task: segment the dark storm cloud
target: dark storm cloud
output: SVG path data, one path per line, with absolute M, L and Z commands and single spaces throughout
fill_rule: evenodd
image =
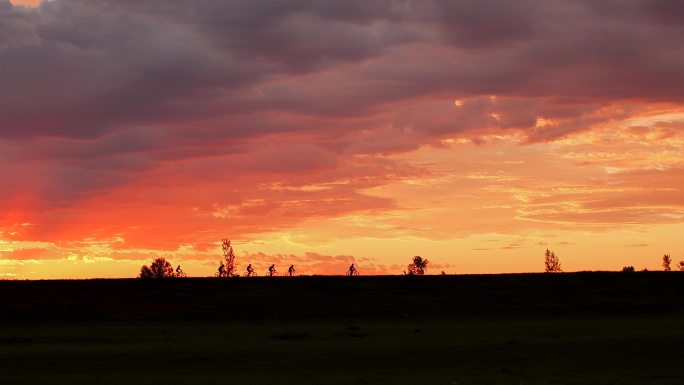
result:
M 585 2 L 571 1 L 530 2 L 484 1 L 291 1 L 104 1 L 60 0 L 43 3 L 37 10 L 14 6 L 3 0 L 0 17 L 0 85 L 0 135 L 6 138 L 40 135 L 78 138 L 99 136 L 109 131 L 144 124 L 168 125 L 238 114 L 245 111 L 292 110 L 299 113 L 347 115 L 373 113 L 385 103 L 450 92 L 463 97 L 492 94 L 546 98 L 560 94 L 604 102 L 627 98 L 682 100 L 681 81 L 684 69 L 681 39 L 682 6 L 670 1 Z M 329 70 L 328 78 L 316 77 L 300 82 L 271 83 L 296 75 L 315 75 Z M 367 67 L 357 65 L 373 58 Z
M 2 14 L 3 50 L 0 54 L 0 81 L 4 86 L 0 95 L 0 116 L 3 136 L 48 135 L 76 137 L 93 137 L 121 126 L 145 122 L 164 123 L 203 118 L 231 111 L 233 105 L 249 108 L 240 98 L 245 89 L 268 77 L 307 71 L 374 56 L 393 44 L 409 40 L 411 34 L 400 29 L 395 32 L 388 26 L 371 26 L 363 10 L 370 7 L 333 5 L 305 12 L 307 2 L 238 2 L 227 4 L 217 1 L 181 2 L 171 5 L 161 2 L 54 1 L 45 3 L 33 11 L 8 9 Z M 360 24 L 346 22 L 350 18 L 359 20 Z M 339 9 L 343 14 L 334 17 Z

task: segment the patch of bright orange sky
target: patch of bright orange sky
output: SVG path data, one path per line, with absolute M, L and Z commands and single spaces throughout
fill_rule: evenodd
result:
M 593 112 L 581 130 L 539 141 L 521 131 L 490 129 L 444 135 L 413 147 L 368 155 L 362 151 L 338 153 L 331 159 L 305 140 L 275 137 L 255 152 L 169 162 L 140 172 L 145 174 L 62 206 L 45 208 L 36 191 L 28 187 L 4 208 L 0 223 L 0 278 L 80 278 L 136 276 L 140 265 L 162 255 L 192 276 L 212 276 L 221 257 L 220 238 L 232 238 L 241 271 L 250 262 L 261 274 L 273 262 L 283 271 L 293 263 L 301 274 L 343 274 L 350 263 L 355 262 L 362 274 L 401 274 L 414 254 L 430 259 L 429 274 L 542 272 L 544 250 L 550 247 L 560 258 L 564 271 L 617 270 L 629 266 L 659 270 L 662 254 L 671 254 L 675 262 L 684 259 L 684 129 L 684 107 L 675 103 L 619 101 Z M 481 97 L 454 98 L 446 93 L 413 103 L 426 103 L 446 117 L 480 101 Z M 317 159 L 316 167 L 283 167 L 295 162 L 292 153 Z M 563 125 L 564 121 L 548 121 L 537 115 L 536 130 Z M 230 164 L 256 164 L 231 176 Z M 371 135 L 355 146 L 378 146 Z M 500 120 L 507 112 L 492 110 L 491 119 Z M 389 133 L 379 141 L 393 142 L 402 139 Z M 14 4 L 35 5 L 39 1 L 13 0 Z M 410 124 L 403 133 L 412 136 Z M 357 124 L 350 119 L 338 124 Z
M 39 4 L 41 0 L 11 0 L 11 4 L 12 3 L 16 5 L 24 5 L 35 6 Z

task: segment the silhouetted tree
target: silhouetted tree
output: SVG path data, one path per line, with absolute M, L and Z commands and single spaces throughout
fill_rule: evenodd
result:
M 412 263 L 408 265 L 408 272 L 403 272 L 407 275 L 424 275 L 428 265 L 429 261 L 419 256 L 414 256 Z
M 545 272 L 550 273 L 558 272 L 562 272 L 561 265 L 559 259 L 554 252 L 547 249 L 545 253 Z
M 622 272 L 635 272 L 635 268 L 632 266 L 626 266 L 622 268 Z
M 151 270 L 147 265 L 143 265 L 140 270 L 139 278 L 147 279 L 148 278 L 155 278 L 154 275 Z
M 236 273 L 237 264 L 235 262 L 235 255 L 229 239 L 222 239 L 222 247 L 224 260 L 220 264 L 217 274 L 218 277 L 230 277 L 239 276 Z
M 171 264 L 162 257 L 154 260 L 149 267 L 145 265 L 141 267 L 139 278 L 158 278 L 156 279 L 165 278 L 174 278 L 174 270 Z
M 684 260 L 680 260 L 682 261 L 679 261 L 678 265 L 677 265 L 680 271 L 684 271 Z
M 662 261 L 662 265 L 664 269 L 664 271 L 671 271 L 671 258 L 669 254 L 665 254 L 667 255 L 664 255 Z

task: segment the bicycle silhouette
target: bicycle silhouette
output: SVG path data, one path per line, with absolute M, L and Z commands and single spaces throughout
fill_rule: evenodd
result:
M 354 264 L 351 264 L 351 265 L 345 275 L 348 276 L 358 276 L 359 274 L 359 273 Z
M 254 277 L 258 275 L 256 271 L 255 272 L 251 265 L 251 263 L 247 268 L 246 273 L 243 275 L 246 277 Z
M 179 264 L 177 268 L 175 271 L 175 277 L 180 278 L 185 278 L 187 277 L 186 273 L 182 270 L 180 265 Z

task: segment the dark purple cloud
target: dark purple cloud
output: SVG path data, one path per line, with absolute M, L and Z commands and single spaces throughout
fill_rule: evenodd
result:
M 684 28 L 675 22 L 682 14 L 680 5 L 665 1 L 603 3 L 567 1 L 533 2 L 477 1 L 349 1 L 235 1 L 98 1 L 56 0 L 34 9 L 15 7 L 4 1 L 0 24 L 1 31 L 0 72 L 0 135 L 6 138 L 41 135 L 91 139 L 114 130 L 143 125 L 172 125 L 257 111 L 284 110 L 313 116 L 368 114 L 378 113 L 386 103 L 450 94 L 462 97 L 490 94 L 531 97 L 575 96 L 591 103 L 634 98 L 681 101 L 682 49 L 679 37 Z

